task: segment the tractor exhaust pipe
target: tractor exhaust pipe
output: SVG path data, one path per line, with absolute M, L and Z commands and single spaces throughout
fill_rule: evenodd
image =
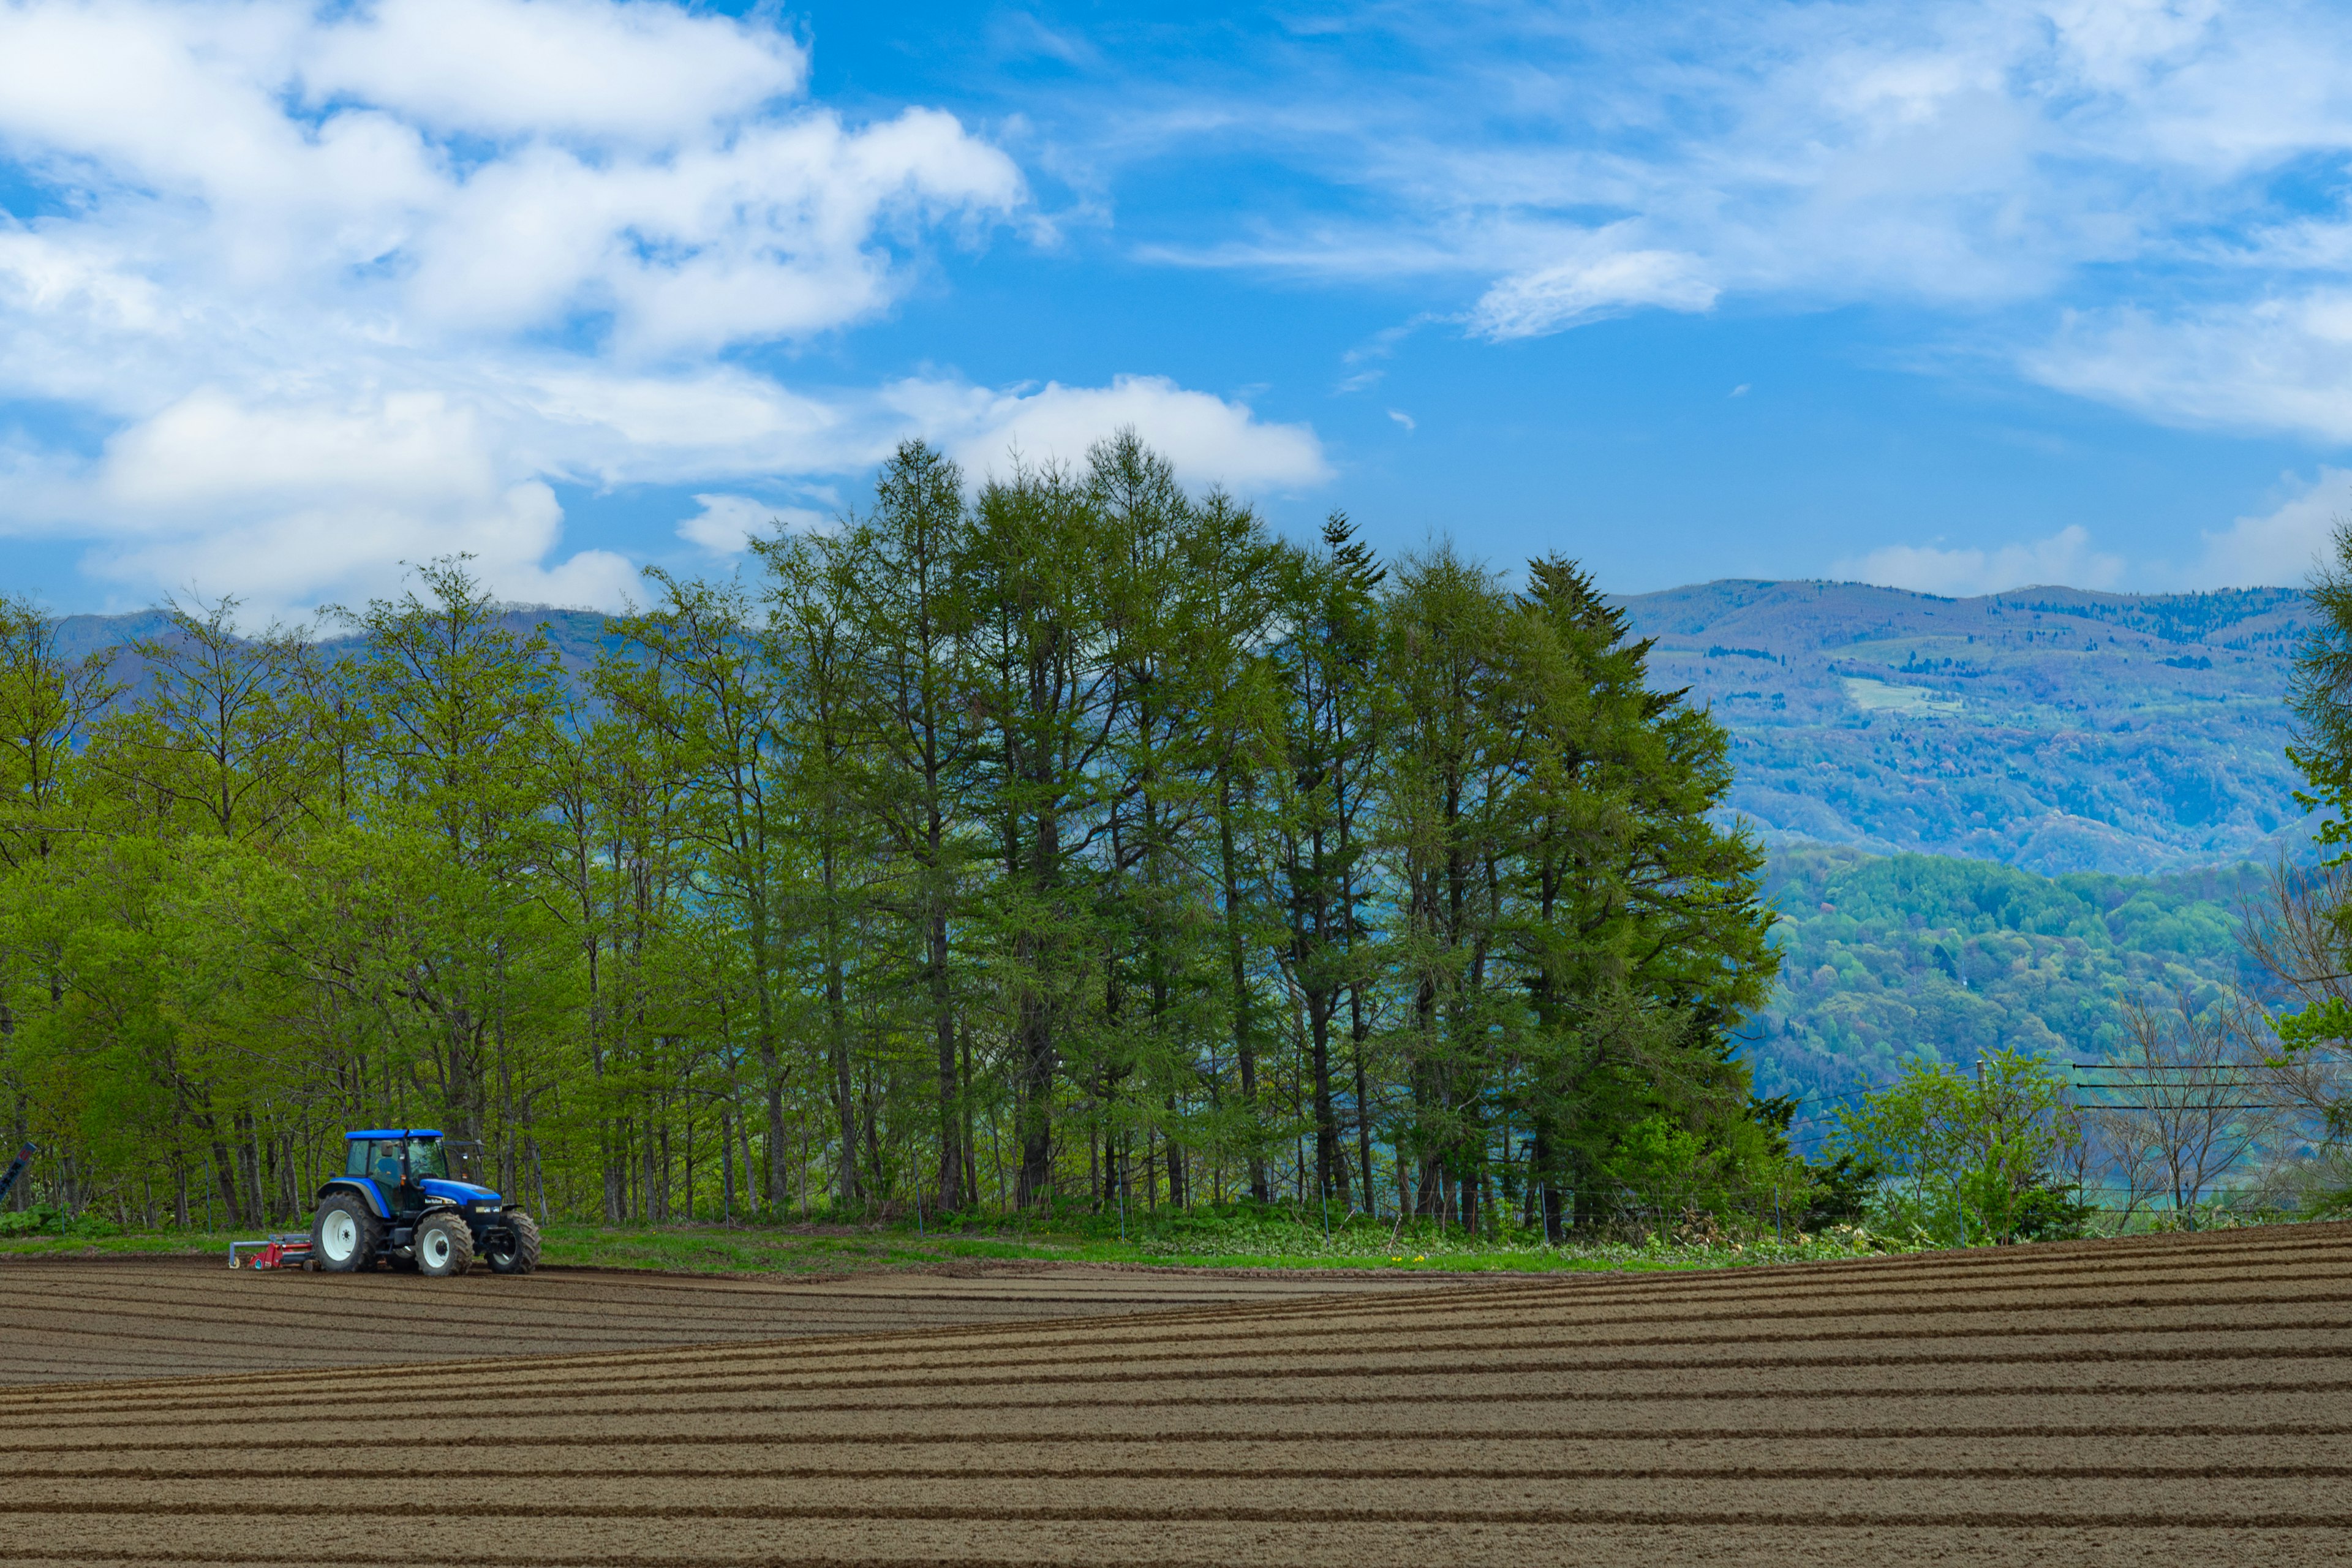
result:
M 19 1151 L 15 1160 L 0 1176 L 0 1202 L 4 1202 L 11 1190 L 27 1167 L 33 1156 L 38 1152 L 37 1145 L 27 1142 Z

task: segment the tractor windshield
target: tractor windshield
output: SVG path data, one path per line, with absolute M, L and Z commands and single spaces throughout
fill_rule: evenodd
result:
M 408 1171 L 411 1181 L 421 1181 L 427 1178 L 446 1179 L 448 1174 L 440 1141 L 436 1139 L 412 1138 L 408 1142 Z

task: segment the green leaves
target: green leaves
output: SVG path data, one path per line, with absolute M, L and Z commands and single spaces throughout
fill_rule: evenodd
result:
M 616 1219 L 896 1205 L 1185 1206 L 1242 1192 L 1356 1208 L 1402 1202 L 1453 1226 L 1617 1218 L 1685 1203 L 1758 1217 L 1795 1187 L 1778 1131 L 1751 1121 L 1727 1033 L 1771 971 L 1752 842 L 1714 821 L 1729 778 L 1722 731 L 1647 678 L 1645 647 L 1572 563 L 1535 562 L 1525 590 L 1446 549 L 1384 567 L 1336 515 L 1314 550 L 1285 544 L 1236 497 L 1192 489 L 1129 430 L 1098 442 L 1080 468 L 1018 467 L 978 486 L 919 442 L 892 453 L 865 512 L 757 541 L 743 574 L 698 582 L 649 572 L 647 605 L 563 647 L 450 558 L 346 619 L 348 642 L 238 631 L 230 603 L 180 613 L 138 648 L 143 684 L 118 698 L 97 663 L 61 660 L 49 622 L 21 605 L 0 616 L 0 762 L 15 770 L 0 833 L 0 1088 L 123 1205 L 218 1203 L 239 1221 L 297 1213 L 343 1126 L 434 1120 L 488 1145 L 499 1184 L 552 1210 Z
M 1883 1197 L 1898 1229 L 1907 1226 L 1955 1245 L 2016 1240 L 2023 1227 L 2047 1223 L 2046 1202 L 2032 1195 L 2055 1179 L 2062 1156 L 2080 1140 L 2081 1132 L 2068 1113 L 2069 1082 L 2043 1060 L 2003 1049 L 1982 1057 L 1972 1079 L 1937 1063 L 1911 1059 L 1896 1084 L 1838 1111 L 1833 1146 L 1840 1153 L 1884 1173 Z
M 2338 996 L 2326 994 L 2297 1013 L 2274 1016 L 2273 1025 L 2280 1043 L 2289 1054 L 2309 1051 L 2315 1047 L 2352 1041 L 2352 1004 Z

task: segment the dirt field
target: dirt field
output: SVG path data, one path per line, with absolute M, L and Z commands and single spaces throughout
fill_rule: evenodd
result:
M 468 1357 L 555 1354 L 1077 1317 L 1442 1284 L 1426 1277 L 1383 1279 L 1122 1270 L 1065 1265 L 976 1265 L 959 1276 L 879 1273 L 822 1282 L 728 1279 L 614 1270 L 548 1268 L 526 1279 L 507 1279 L 481 1268 L 452 1281 L 387 1273 L 339 1277 L 294 1271 L 232 1272 L 214 1260 L 0 1258 L 0 1297 L 10 1304 L 6 1333 L 0 1333 L 0 1384 L 371 1365 L 438 1359 L 460 1343 Z
M 2297 1228 L 1672 1277 L 1549 1277 L 1409 1289 L 1137 1275 L 1077 1283 L 1057 1275 L 846 1282 L 817 1310 L 852 1315 L 1003 1310 L 999 1322 L 751 1343 L 779 1330 L 774 1287 L 550 1277 L 456 1296 L 488 1334 L 664 1336 L 677 1348 L 0 1390 L 0 1562 L 679 1565 L 814 1563 L 1289 1563 L 1412 1568 L 1455 1563 L 2283 1563 L 2352 1562 L 2352 1226 Z M 414 1354 L 439 1285 L 383 1277 L 278 1293 L 278 1280 L 245 1279 L 244 1310 L 303 1313 L 287 1334 L 330 1334 L 334 1320 L 397 1323 Z M 134 1293 L 76 1279 L 110 1325 L 141 1321 Z M 194 1322 L 182 1300 L 147 1315 L 159 1340 Z

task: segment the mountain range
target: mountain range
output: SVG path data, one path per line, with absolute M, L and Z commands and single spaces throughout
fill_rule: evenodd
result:
M 1655 641 L 1651 666 L 1661 684 L 1688 689 L 1734 735 L 1737 780 L 1728 805 L 1775 847 L 1832 844 L 1883 854 L 1918 852 L 1997 861 L 2041 873 L 2160 873 L 2267 858 L 2307 846 L 2313 826 L 2293 796 L 2299 780 L 2284 753 L 2292 733 L 2284 697 L 2311 609 L 2297 590 L 2264 588 L 2140 596 L 2047 586 L 1962 600 L 1839 582 L 1721 581 L 1620 599 L 1634 631 Z
M 2129 595 L 2048 586 L 1961 600 L 1852 583 L 1726 580 L 1619 599 L 1634 632 L 1652 640 L 1654 678 L 1705 704 L 1733 735 L 1737 779 L 1727 806 L 1775 849 L 1838 845 L 1878 854 L 1925 853 L 1990 860 L 2048 875 L 2083 871 L 2147 875 L 2266 859 L 2307 845 L 2313 825 L 2293 798 L 2298 779 L 2285 754 L 2292 726 L 2284 699 L 2310 612 L 2299 591 L 2265 587 L 2177 595 Z M 597 613 L 516 605 L 515 626 L 542 625 L 570 667 L 583 668 L 604 638 Z M 155 612 L 65 617 L 59 640 L 70 651 L 95 651 L 157 632 L 164 618 Z

